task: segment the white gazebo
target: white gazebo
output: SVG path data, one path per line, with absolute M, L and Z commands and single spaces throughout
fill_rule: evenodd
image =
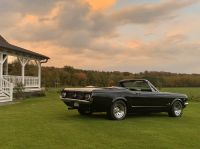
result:
M 46 63 L 48 61 L 49 57 L 27 50 L 23 48 L 18 47 L 9 43 L 0 35 L 0 102 L 5 102 L 14 100 L 13 99 L 13 90 L 17 83 L 21 83 L 25 86 L 25 91 L 36 91 L 41 90 L 41 65 L 42 63 Z M 7 60 L 9 55 L 17 57 L 20 62 L 21 66 L 21 76 L 8 75 L 8 62 Z M 38 67 L 38 75 L 37 77 L 33 76 L 25 76 L 25 67 L 29 60 L 34 60 L 36 63 Z M 5 68 L 3 67 L 5 64 Z

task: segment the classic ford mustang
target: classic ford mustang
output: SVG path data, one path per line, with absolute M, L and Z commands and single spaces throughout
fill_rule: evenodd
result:
M 188 97 L 183 94 L 171 93 L 163 92 L 159 92 L 157 88 L 152 85 L 148 80 L 140 79 L 135 79 L 131 80 L 125 80 L 119 81 L 119 85 L 115 87 L 111 87 L 101 88 L 93 87 L 91 86 L 83 88 L 66 88 L 61 91 L 61 99 L 68 107 L 68 109 L 78 109 L 79 114 L 86 115 L 91 114 L 94 112 L 107 112 L 108 118 L 116 120 L 121 120 L 126 117 L 127 113 L 142 112 L 168 112 L 169 117 L 180 117 L 183 112 L 183 108 L 185 108 L 188 103 L 187 101 Z

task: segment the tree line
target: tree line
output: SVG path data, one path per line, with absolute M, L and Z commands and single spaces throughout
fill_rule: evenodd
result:
M 147 71 L 139 73 L 122 72 L 116 71 L 109 72 L 107 71 L 101 71 L 87 70 L 77 69 L 71 66 L 64 66 L 63 68 L 49 67 L 42 67 L 42 86 L 47 87 L 72 87 L 95 86 L 103 87 L 108 86 L 113 86 L 117 85 L 118 81 L 124 79 L 146 79 L 153 83 L 156 86 L 160 88 L 163 87 L 200 87 L 200 74 L 189 74 L 175 73 L 165 72 L 151 71 Z M 9 75 L 21 75 L 21 66 L 19 62 L 16 61 L 8 65 L 9 71 L 8 69 Z M 32 63 L 29 63 L 26 67 L 25 71 L 25 75 L 30 76 L 37 76 L 37 70 L 38 72 L 37 66 Z
M 48 67 L 43 67 L 42 70 L 43 74 L 42 75 L 43 84 L 46 86 L 50 87 L 57 86 L 87 86 L 91 85 L 96 86 L 103 86 L 101 87 L 109 86 L 113 86 L 117 85 L 118 81 L 124 79 L 146 79 L 153 83 L 156 86 L 160 88 L 163 87 L 200 87 L 200 74 L 187 74 L 175 73 L 165 72 L 147 71 L 139 73 L 122 72 L 116 71 L 111 72 L 101 71 L 84 70 L 80 69 L 76 69 L 70 66 L 66 66 L 62 68 Z

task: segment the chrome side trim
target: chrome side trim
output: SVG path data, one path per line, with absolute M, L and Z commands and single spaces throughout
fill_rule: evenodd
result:
M 168 107 L 166 106 L 130 106 L 133 108 L 144 108 L 142 107 L 147 108 L 155 108 Z
M 61 100 L 69 102 L 76 102 L 80 103 L 91 104 L 91 102 L 86 100 L 73 99 L 69 98 L 65 98 L 61 97 Z

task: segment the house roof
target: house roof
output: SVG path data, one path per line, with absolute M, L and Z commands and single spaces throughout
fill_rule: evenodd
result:
M 6 51 L 5 52 L 14 54 L 19 55 L 26 56 L 39 59 L 42 60 L 46 60 L 50 59 L 50 58 L 46 56 L 32 51 L 16 46 L 11 44 L 7 41 L 0 35 L 0 48 L 2 51 Z

